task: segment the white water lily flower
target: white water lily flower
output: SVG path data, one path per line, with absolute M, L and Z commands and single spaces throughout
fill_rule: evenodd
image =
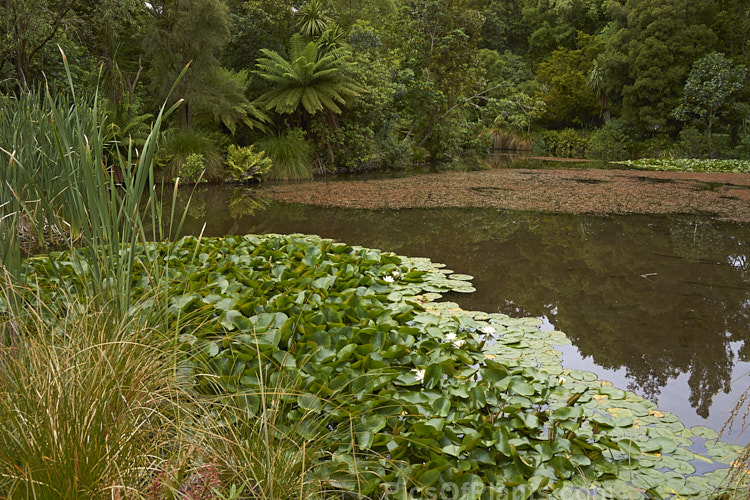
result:
M 491 335 L 496 333 L 496 329 L 493 326 L 489 325 L 484 325 L 480 330 L 480 332 L 484 334 Z
M 418 381 L 423 382 L 425 375 L 425 370 L 423 369 L 413 369 L 410 371 L 414 372 L 416 377 Z
M 563 385 L 564 384 L 566 380 L 565 377 L 561 376 L 560 376 L 558 380 L 559 385 Z
M 451 332 L 452 333 L 447 333 L 444 337 L 446 341 L 452 341 L 456 340 L 457 337 L 455 333 Z
M 399 271 L 395 271 L 395 270 L 390 274 L 396 279 L 400 279 L 401 275 Z
M 458 339 L 452 343 L 453 346 L 457 348 L 459 348 L 466 342 L 462 339 Z
M 391 276 L 387 276 L 383 277 L 383 280 L 388 283 L 392 283 L 394 282 L 394 278 Z

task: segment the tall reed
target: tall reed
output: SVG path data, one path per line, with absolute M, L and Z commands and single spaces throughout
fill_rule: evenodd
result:
M 87 268 L 87 279 L 80 280 L 81 289 L 76 292 L 107 304 L 123 315 L 129 308 L 131 280 L 134 266 L 138 265 L 129 249 L 148 240 L 162 239 L 164 226 L 155 187 L 153 162 L 158 132 L 164 116 L 172 112 L 179 103 L 168 110 L 162 107 L 140 152 L 130 144 L 125 155 L 115 154 L 123 179 L 117 182 L 104 152 L 107 146 L 105 118 L 96 95 L 89 99 L 76 96 L 67 62 L 63 53 L 70 88 L 69 95 L 52 95 L 48 87 L 6 98 L 6 104 L 0 111 L 0 214 L 0 260 L 6 278 L 18 283 L 22 281 L 21 238 L 36 240 L 43 251 L 49 251 L 54 240 L 73 251 L 71 255 L 81 269 Z M 148 207 L 150 218 L 156 222 L 150 235 L 145 233 L 140 205 L 145 194 L 150 201 Z

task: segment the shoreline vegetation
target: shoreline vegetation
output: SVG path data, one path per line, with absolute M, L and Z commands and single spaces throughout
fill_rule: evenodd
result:
M 458 274 L 424 258 L 409 258 L 306 235 L 272 235 L 213 238 L 186 237 L 174 243 L 151 243 L 130 249 L 139 265 L 133 275 L 133 306 L 124 325 L 86 306 L 86 262 L 65 252 L 26 259 L 24 276 L 37 287 L 19 291 L 33 311 L 29 342 L 2 354 L 4 391 L 0 405 L 3 439 L 0 456 L 0 488 L 18 494 L 71 498 L 85 487 L 62 479 L 66 473 L 87 480 L 87 496 L 133 493 L 136 498 L 212 498 L 213 491 L 244 491 L 233 498 L 287 498 L 303 494 L 316 498 L 406 498 L 455 489 L 468 499 L 543 496 L 555 498 L 595 494 L 610 498 L 670 497 L 695 498 L 745 491 L 734 475 L 740 446 L 722 443 L 715 432 L 704 427 L 685 428 L 676 417 L 639 396 L 599 380 L 594 373 L 564 369 L 554 346 L 570 343 L 563 333 L 538 330 L 539 320 L 460 310 L 455 303 L 439 301 L 445 292 L 472 293 L 471 276 Z M 98 437 L 100 459 L 77 464 L 76 445 Z M 171 279 L 156 289 L 147 270 L 161 265 Z M 92 378 L 87 400 L 74 397 L 87 383 L 83 373 Z M 91 423 L 110 418 L 129 431 Z M 97 377 L 117 382 L 114 395 Z M 696 476 L 696 464 L 711 464 L 710 471 Z M 33 443 L 49 443 L 42 460 Z M 143 319 L 161 318 L 153 330 Z M 108 406 L 96 404 L 108 392 Z M 64 437 L 45 441 L 52 431 Z M 124 375 L 140 377 L 134 386 Z M 156 449 L 148 436 L 159 435 Z
M 0 497 L 12 499 L 204 500 L 451 497 L 472 500 L 503 498 L 720 498 L 748 496 L 748 457 L 705 427 L 684 428 L 676 416 L 587 372 L 562 369 L 554 346 L 568 342 L 563 332 L 541 332 L 534 319 L 467 311 L 439 300 L 444 292 L 472 292 L 471 276 L 444 271 L 440 264 L 305 235 L 254 235 L 178 238 L 186 214 L 176 210 L 179 184 L 284 180 L 439 163 L 457 167 L 462 159 L 482 157 L 495 145 L 534 151 L 534 155 L 616 161 L 644 158 L 750 158 L 750 89 L 747 72 L 750 18 L 742 0 L 715 3 L 593 0 L 585 9 L 561 1 L 554 9 L 533 0 L 473 2 L 438 0 L 363 1 L 357 9 L 342 0 L 114 0 L 105 2 L 5 0 L 0 6 L 0 267 Z M 403 179 L 261 186 L 258 192 L 294 201 L 365 208 L 373 199 L 397 208 L 469 203 L 524 210 L 618 213 L 693 211 L 750 223 L 750 184 L 747 174 L 585 170 L 489 170 L 430 174 Z M 695 169 L 733 169 L 725 164 L 682 160 Z M 39 242 L 41 252 L 25 259 L 22 240 Z
M 472 292 L 471 277 L 442 270 L 440 264 L 302 235 L 229 236 L 222 238 L 186 237 L 171 243 L 183 215 L 174 211 L 178 185 L 174 188 L 171 211 L 163 213 L 152 164 L 161 113 L 136 163 L 132 143 L 119 160 L 122 186 L 103 168 L 106 140 L 94 107 L 45 94 L 32 124 L 25 112 L 6 116 L 12 130 L 24 130 L 37 140 L 10 157 L 3 179 L 3 276 L 0 304 L 0 493 L 9 498 L 140 498 L 144 499 L 249 498 L 405 498 L 456 491 L 466 499 L 593 494 L 623 498 L 745 494 L 741 447 L 720 442 L 715 431 L 702 427 L 687 428 L 643 398 L 598 380 L 594 373 L 563 369 L 553 346 L 569 342 L 563 333 L 539 331 L 536 320 L 460 310 L 451 302 L 439 302 L 442 292 Z M 41 254 L 22 260 L 18 235 L 22 226 L 46 245 L 46 235 L 66 235 L 67 251 L 44 248 Z M 410 177 L 411 182 L 427 183 L 460 173 Z M 462 179 L 492 175 L 497 171 L 467 172 Z M 44 167 L 56 164 L 57 175 Z

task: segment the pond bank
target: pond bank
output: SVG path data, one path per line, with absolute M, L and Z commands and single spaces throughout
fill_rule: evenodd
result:
M 284 202 L 346 208 L 385 209 L 453 207 L 486 207 L 510 210 L 532 210 L 551 213 L 593 214 L 706 214 L 727 221 L 750 222 L 750 175 L 731 173 L 703 173 L 619 170 L 581 169 L 538 170 L 533 169 L 495 169 L 475 172 L 444 172 L 392 179 L 337 181 L 324 180 L 319 182 L 263 185 L 259 190 L 260 194 Z

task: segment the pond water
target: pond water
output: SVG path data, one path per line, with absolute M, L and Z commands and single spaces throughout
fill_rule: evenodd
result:
M 422 256 L 443 263 L 456 272 L 474 275 L 475 294 L 445 296 L 465 309 L 537 317 L 544 321 L 543 328 L 561 330 L 571 339 L 574 345 L 562 347 L 564 367 L 590 370 L 607 380 L 656 401 L 661 409 L 676 413 L 686 426 L 704 425 L 719 431 L 737 399 L 750 384 L 750 226 L 718 221 L 698 216 L 582 216 L 511 212 L 486 209 L 347 210 L 271 202 L 246 196 L 254 191 L 212 186 L 198 188 L 188 213 L 185 233 L 198 234 L 205 223 L 205 236 L 253 233 L 307 233 L 411 256 Z M 736 428 L 723 434 L 724 441 L 746 444 L 750 435 Z M 180 192 L 181 205 L 188 195 Z

